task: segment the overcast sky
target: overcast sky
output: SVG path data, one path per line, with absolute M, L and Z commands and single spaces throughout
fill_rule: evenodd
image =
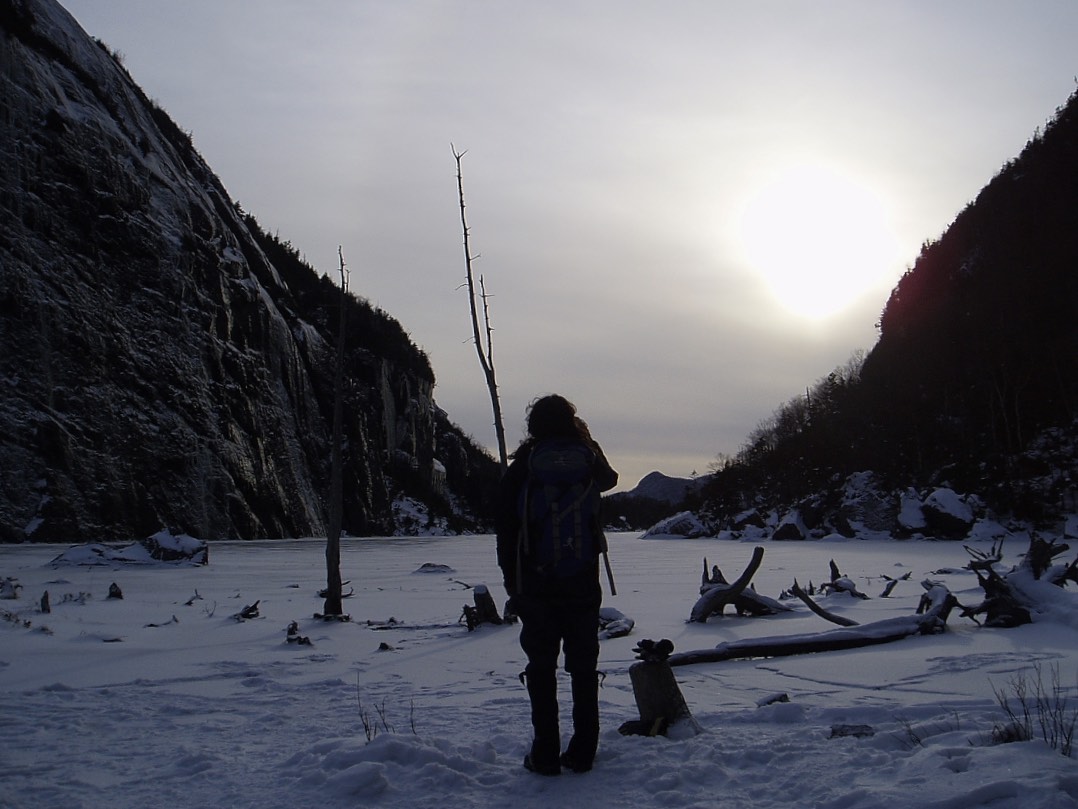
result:
M 574 400 L 629 489 L 652 469 L 679 476 L 705 472 L 718 453 L 735 454 L 756 424 L 877 338 L 876 322 L 894 284 L 928 239 L 933 239 L 1072 94 L 1078 69 L 1078 4 L 1072 0 L 778 1 L 497 0 L 442 2 L 338 0 L 66 0 L 63 4 L 90 33 L 121 53 L 134 79 L 186 130 L 231 194 L 269 230 L 290 241 L 318 271 L 336 276 L 338 244 L 351 268 L 351 289 L 396 317 L 432 360 L 438 404 L 481 444 L 495 448 L 490 403 L 470 336 L 453 146 L 466 151 L 463 168 L 473 251 L 490 295 L 495 358 L 510 448 L 522 438 L 524 406 L 537 395 L 557 391 Z

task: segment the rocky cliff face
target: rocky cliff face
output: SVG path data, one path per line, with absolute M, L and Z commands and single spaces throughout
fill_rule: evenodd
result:
M 211 539 L 324 535 L 327 520 L 333 355 L 339 294 L 240 211 L 182 131 L 147 98 L 107 50 L 92 41 L 53 0 L 0 0 L 0 305 L 0 541 L 70 540 L 144 536 L 165 528 Z M 496 465 L 453 427 L 431 399 L 434 380 L 427 360 L 392 319 L 351 297 L 347 300 L 345 531 L 354 534 L 393 532 L 392 500 L 406 493 L 463 528 L 474 527 Z

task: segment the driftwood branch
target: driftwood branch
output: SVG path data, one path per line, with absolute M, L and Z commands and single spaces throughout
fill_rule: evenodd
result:
M 858 622 L 842 616 L 837 615 L 824 609 L 808 595 L 795 579 L 791 589 L 791 593 L 798 597 L 801 601 L 807 605 L 811 611 L 824 619 L 841 626 L 857 626 Z
M 731 603 L 744 591 L 759 568 L 765 551 L 762 547 L 758 546 L 754 549 L 752 559 L 742 574 L 732 585 L 722 584 L 711 584 L 702 586 L 702 594 L 691 610 L 689 622 L 706 622 L 711 615 L 722 612 L 725 606 Z

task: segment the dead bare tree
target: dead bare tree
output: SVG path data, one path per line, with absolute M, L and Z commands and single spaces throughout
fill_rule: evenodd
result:
M 466 271 L 465 285 L 468 293 L 473 333 L 473 340 L 481 367 L 483 371 L 491 402 L 500 463 L 504 472 L 508 465 L 508 458 L 503 420 L 497 386 L 492 346 L 492 331 L 489 314 L 489 302 L 483 277 L 479 277 L 479 290 L 477 291 L 473 269 L 473 256 L 470 246 L 470 231 L 467 222 L 461 163 L 466 151 L 457 151 L 454 145 L 452 149 L 457 168 L 457 181 Z M 479 317 L 480 299 L 482 303 L 483 325 L 481 330 Z
M 338 331 L 334 370 L 334 398 L 331 452 L 331 473 L 329 505 L 329 523 L 326 548 L 327 576 L 323 616 L 329 618 L 343 616 L 342 595 L 342 580 L 340 568 L 340 537 L 342 525 L 343 499 L 343 476 L 341 447 L 343 439 L 343 363 L 346 317 L 346 298 L 348 290 L 348 278 L 342 248 L 338 247 L 339 258 L 340 288 Z

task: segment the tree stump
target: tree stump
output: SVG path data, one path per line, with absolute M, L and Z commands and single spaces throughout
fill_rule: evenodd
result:
M 498 625 L 508 623 L 499 612 L 487 585 L 477 584 L 473 591 L 474 606 L 464 605 L 461 620 L 465 621 L 469 631 L 473 630 L 483 623 Z
M 502 624 L 503 620 L 489 590 L 486 585 L 480 584 L 475 586 L 473 596 L 475 606 L 482 622 L 498 625 Z
M 665 736 L 675 726 L 693 736 L 703 730 L 692 716 L 668 661 L 674 645 L 666 639 L 658 643 L 648 640 L 642 640 L 636 650 L 641 661 L 630 666 L 629 673 L 640 718 L 624 723 L 618 730 L 623 735 Z

